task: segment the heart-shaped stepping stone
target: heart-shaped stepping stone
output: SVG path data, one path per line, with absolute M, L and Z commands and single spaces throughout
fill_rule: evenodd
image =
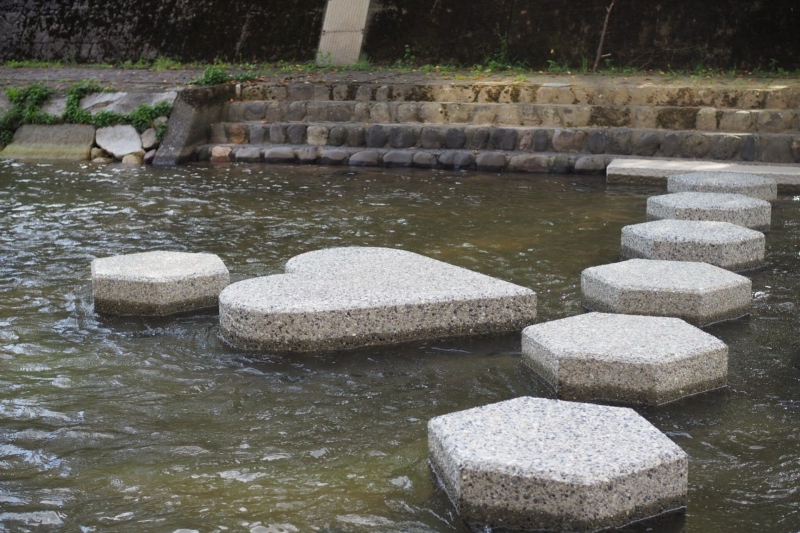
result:
M 230 285 L 220 294 L 220 320 L 223 337 L 234 346 L 249 349 L 300 351 L 326 350 L 394 343 L 417 339 L 518 330 L 534 322 L 536 315 L 536 294 L 529 289 L 410 252 L 385 248 L 352 247 L 327 249 L 299 255 L 287 262 L 285 274 L 255 278 Z

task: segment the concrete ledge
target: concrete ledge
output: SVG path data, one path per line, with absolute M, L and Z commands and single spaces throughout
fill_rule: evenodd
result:
M 635 259 L 591 268 L 582 271 L 581 286 L 584 307 L 590 310 L 602 312 L 639 315 L 678 317 L 696 326 L 705 326 L 716 322 L 738 318 L 750 313 L 752 282 L 747 278 L 705 263 Z
M 95 127 L 87 125 L 22 125 L 15 133 L 12 141 L 0 154 L 3 157 L 18 159 L 41 160 L 89 160 L 91 152 L 95 139 Z
M 726 222 L 753 229 L 764 231 L 769 230 L 771 223 L 771 204 L 766 201 L 738 194 L 687 192 L 683 192 L 649 197 L 647 201 L 647 220 L 674 219 L 678 220 Z
M 676 444 L 631 409 L 525 397 L 433 418 L 428 425 L 428 442 L 431 467 L 462 518 L 477 529 L 496 528 L 531 531 L 540 530 L 588 532 L 617 527 L 685 507 L 687 495 L 688 457 Z
M 656 405 L 673 401 L 683 397 L 724 386 L 727 381 L 728 348 L 723 342 L 679 319 L 671 318 L 613 314 L 591 313 L 528 327 L 523 331 L 522 340 L 523 361 L 553 386 L 559 398 L 580 401 L 604 401 Z
M 717 193 L 740 194 L 766 201 L 775 201 L 777 197 L 777 183 L 775 178 L 744 173 L 726 172 L 697 172 L 693 173 L 669 176 L 667 182 L 667 189 L 669 193 L 688 192 L 698 192 Z
M 622 257 L 626 259 L 636 258 L 662 260 L 702 262 L 733 271 L 742 271 L 763 266 L 765 254 L 765 237 L 763 233 L 725 222 L 673 220 L 660 220 L 646 223 L 626 226 L 622 228 Z
M 536 314 L 536 294 L 531 290 L 413 253 L 394 249 L 353 247 L 327 249 L 300 255 L 287 262 L 285 274 L 256 278 L 232 284 L 220 294 L 220 321 L 223 337 L 234 346 L 247 349 L 294 351 L 330 350 L 401 342 L 416 339 L 518 330 L 534 321 Z
M 736 174 L 753 174 L 775 179 L 779 190 L 797 190 L 800 186 L 800 166 L 793 165 L 747 164 L 713 161 L 700 161 L 641 159 L 614 159 L 606 168 L 607 184 L 635 184 L 666 185 L 667 179 L 671 176 L 697 172 L 722 172 Z
M 213 254 L 158 251 L 140 253 L 96 259 L 91 263 L 93 296 L 96 312 L 121 315 L 151 315 L 160 316 L 217 306 L 219 293 L 229 284 L 229 273 L 221 259 Z

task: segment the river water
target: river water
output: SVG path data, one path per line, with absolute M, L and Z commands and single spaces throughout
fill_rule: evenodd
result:
M 0 531 L 173 532 L 181 528 L 206 532 L 466 532 L 445 496 L 433 485 L 427 462 L 426 424 L 430 417 L 523 395 L 553 397 L 550 391 L 520 361 L 520 335 L 446 339 L 343 352 L 295 355 L 243 352 L 223 344 L 213 311 L 159 319 L 100 317 L 93 312 L 89 264 L 93 258 L 158 249 L 216 253 L 226 262 L 234 281 L 279 272 L 290 256 L 325 247 L 355 245 L 398 247 L 535 289 L 539 295 L 540 322 L 581 313 L 579 275 L 584 268 L 618 260 L 621 226 L 644 221 L 646 198 L 661 189 L 606 187 L 600 178 L 542 176 L 531 179 L 475 173 L 360 170 L 312 167 L 242 166 L 125 169 L 77 164 L 24 164 L 0 161 Z M 767 267 L 747 274 L 754 282 L 754 308 L 751 317 L 706 328 L 730 345 L 730 387 L 656 408 L 636 409 L 690 454 L 690 490 L 687 514 L 627 530 L 668 532 L 800 531 L 800 340 L 798 333 L 800 198 L 784 196 L 774 205 L 772 231 L 767 234 Z

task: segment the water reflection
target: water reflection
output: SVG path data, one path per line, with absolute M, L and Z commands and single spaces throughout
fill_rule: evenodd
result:
M 88 266 L 92 258 L 155 249 L 211 252 L 222 256 L 235 280 L 280 272 L 288 257 L 326 246 L 371 245 L 404 248 L 533 288 L 539 293 L 539 316 L 546 321 L 580 312 L 579 273 L 586 267 L 618 260 L 620 227 L 643 219 L 648 188 L 606 188 L 599 179 L 570 177 L 507 178 L 485 174 L 332 170 L 300 167 L 188 167 L 170 170 L 101 168 L 84 165 L 20 165 L 2 161 L 0 168 L 0 467 L 0 531 L 173 531 L 182 528 L 204 531 L 465 532 L 444 496 L 432 484 L 427 463 L 426 422 L 433 416 L 522 395 L 551 396 L 550 390 L 519 362 L 519 335 L 449 339 L 335 353 L 295 355 L 241 352 L 222 343 L 215 313 L 188 314 L 165 319 L 101 317 L 93 312 Z M 776 204 L 767 243 L 768 267 L 751 273 L 757 295 L 753 317 L 708 328 L 731 346 L 730 388 L 640 412 L 691 454 L 690 505 L 686 516 L 647 526 L 659 531 L 800 530 L 798 442 L 800 367 L 797 315 L 797 202 L 787 197 Z

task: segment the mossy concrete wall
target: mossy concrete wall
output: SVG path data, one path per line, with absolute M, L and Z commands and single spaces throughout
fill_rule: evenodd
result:
M 0 0 L 0 59 L 72 59 L 80 61 L 103 61 L 149 59 L 162 56 L 183 60 L 314 60 L 319 42 L 326 0 L 111 0 Z M 536 69 L 548 68 L 548 60 L 578 68 L 583 60 L 591 66 L 597 49 L 608 0 L 372 0 L 377 5 L 367 31 L 364 50 L 372 61 L 391 63 L 409 54 L 418 61 L 437 63 L 456 62 L 469 65 L 492 59 L 525 63 Z M 611 15 L 605 49 L 610 63 L 616 66 L 693 69 L 699 65 L 741 69 L 764 68 L 800 69 L 800 39 L 796 38 L 800 20 L 800 7 L 795 0 L 754 1 L 750 0 L 653 0 L 617 0 Z

